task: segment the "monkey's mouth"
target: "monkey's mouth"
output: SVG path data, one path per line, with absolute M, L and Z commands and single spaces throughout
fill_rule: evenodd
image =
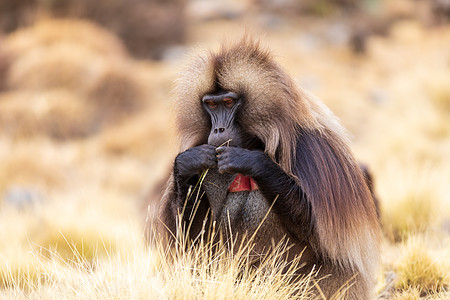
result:
M 222 136 L 212 135 L 208 138 L 208 144 L 217 147 L 239 147 L 242 145 L 241 140 L 236 134 L 223 134 Z
M 229 139 L 225 141 L 218 145 L 215 145 L 219 143 L 217 143 L 213 146 L 220 147 L 226 147 L 235 146 L 233 142 L 232 144 L 233 139 Z

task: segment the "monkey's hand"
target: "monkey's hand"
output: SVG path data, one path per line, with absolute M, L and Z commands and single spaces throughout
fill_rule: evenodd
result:
M 184 178 L 189 177 L 193 175 L 199 175 L 203 171 L 207 169 L 217 167 L 217 161 L 215 147 L 211 145 L 205 144 L 203 145 L 197 146 L 189 149 L 181 153 L 177 156 L 175 160 L 174 171 L 175 176 L 178 176 Z
M 270 158 L 265 154 L 261 151 L 257 150 L 250 150 L 242 148 L 232 147 L 219 147 L 216 149 L 217 155 L 217 161 L 218 169 L 220 173 L 240 173 L 245 175 L 252 176 L 255 170 L 255 166 L 260 165 L 262 161 Z
M 218 154 L 218 169 L 220 173 L 239 173 L 253 178 L 257 183 L 259 190 L 268 201 L 277 200 L 275 204 L 275 209 L 293 224 L 299 224 L 300 228 L 305 228 L 305 234 L 310 234 L 311 230 L 310 224 L 312 224 L 311 205 L 306 196 L 302 188 L 293 177 L 288 174 L 274 161 L 269 156 L 263 152 L 258 150 L 250 150 L 241 148 L 227 147 L 220 147 L 215 150 Z M 303 236 L 303 233 L 298 236 Z

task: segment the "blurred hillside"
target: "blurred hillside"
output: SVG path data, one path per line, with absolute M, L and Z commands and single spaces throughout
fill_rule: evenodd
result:
M 173 83 L 177 73 L 190 54 L 220 47 L 220 43 L 237 39 L 247 32 L 259 37 L 300 85 L 317 95 L 336 113 L 352 135 L 353 148 L 359 160 L 367 164 L 372 171 L 381 205 L 384 240 L 378 292 L 381 298 L 398 299 L 445 299 L 449 296 L 450 276 L 450 2 L 445 0 L 355 0 L 209 1 L 205 0 L 133 1 L 5 0 L 0 3 L 0 194 L 0 298 L 55 297 L 51 289 L 68 296 L 80 285 L 89 281 L 86 274 L 95 271 L 85 269 L 75 274 L 70 264 L 74 251 L 89 261 L 127 257 L 143 244 L 142 237 L 148 202 L 157 201 L 178 146 L 171 107 Z M 78 296 L 104 298 L 128 295 L 120 289 L 114 294 L 114 280 L 105 275 L 105 281 L 113 287 L 100 285 L 93 289 L 83 289 Z M 57 253 L 65 263 L 54 263 L 47 252 Z M 171 291 L 170 287 L 159 282 L 152 289 Z M 137 268 L 121 268 L 118 273 L 134 272 Z M 140 249 L 137 265 L 147 258 Z M 150 278 L 156 267 L 148 266 Z
M 107 28 L 121 38 L 130 52 L 138 57 L 149 58 L 159 58 L 169 46 L 183 42 L 185 33 L 184 18 L 185 0 L 152 1 L 142 0 L 102 0 L 98 1 L 80 0 L 76 1 L 64 0 L 6 0 L 0 3 L 0 29 L 8 33 L 24 26 L 31 25 L 42 19 L 50 18 L 73 18 L 89 20 Z

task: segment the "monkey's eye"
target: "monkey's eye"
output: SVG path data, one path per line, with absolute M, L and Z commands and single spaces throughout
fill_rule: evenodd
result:
M 229 108 L 233 107 L 234 103 L 234 99 L 230 98 L 225 98 L 224 101 L 225 106 L 228 108 Z
M 207 101 L 205 102 L 210 109 L 215 109 L 217 107 L 217 103 L 216 103 L 213 101 Z

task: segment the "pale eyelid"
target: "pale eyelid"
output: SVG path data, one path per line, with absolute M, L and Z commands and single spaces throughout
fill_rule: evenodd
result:
M 235 102 L 234 99 L 228 98 L 225 100 L 225 105 L 230 108 L 234 105 Z
M 206 103 L 210 108 L 214 108 L 218 106 L 217 105 L 215 102 L 211 101 L 207 101 Z

